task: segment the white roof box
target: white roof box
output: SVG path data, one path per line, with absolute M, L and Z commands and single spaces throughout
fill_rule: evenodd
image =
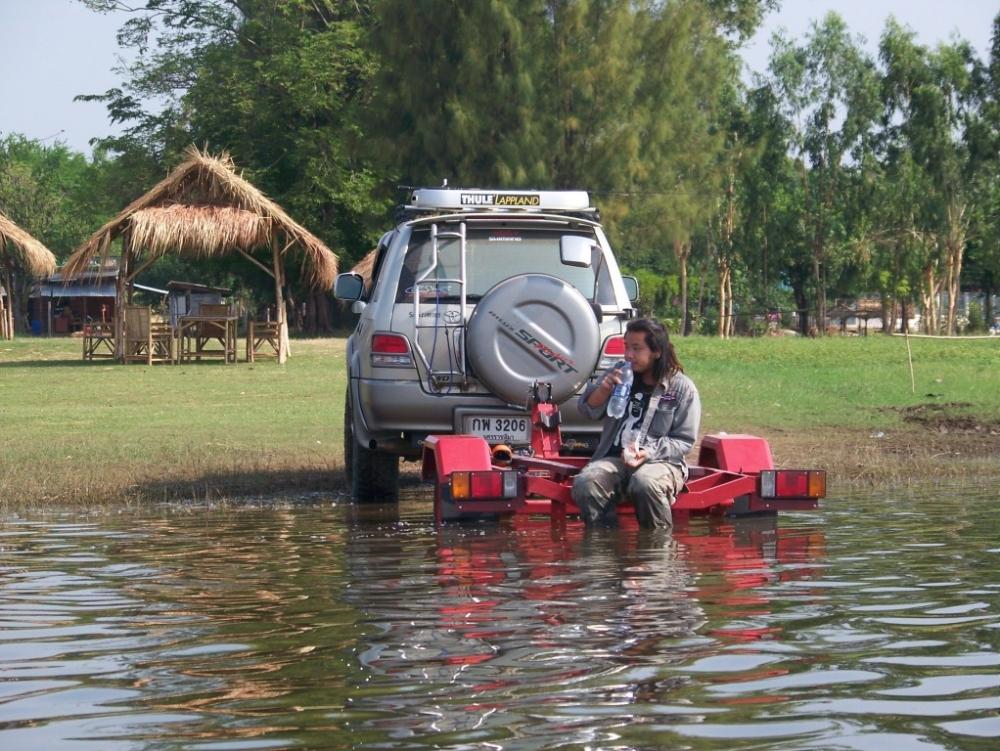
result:
M 551 191 L 441 188 L 420 188 L 412 190 L 405 208 L 410 210 L 423 211 L 441 210 L 454 211 L 506 211 L 513 210 L 571 212 L 592 210 L 587 191 Z

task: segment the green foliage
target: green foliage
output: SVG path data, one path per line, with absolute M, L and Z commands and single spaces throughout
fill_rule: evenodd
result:
M 967 317 L 968 321 L 966 331 L 969 333 L 980 333 L 986 331 L 987 327 L 983 312 L 983 306 L 979 301 L 974 301 L 969 304 Z
M 72 152 L 62 144 L 44 145 L 17 135 L 11 135 L 0 140 L 0 208 L 16 223 L 43 243 L 60 259 L 65 258 L 82 239 L 107 218 L 109 209 L 106 199 L 94 185 L 99 184 L 100 166 L 89 163 L 83 155 Z
M 399 183 L 590 189 L 623 267 L 639 271 L 643 311 L 680 321 L 689 314 L 695 330 L 710 331 L 719 314 L 719 269 L 730 270 L 739 332 L 755 332 L 758 313 L 794 308 L 822 316 L 826 299 L 878 294 L 888 304 L 922 305 L 951 268 L 956 279 L 988 293 L 1000 287 L 1000 17 L 994 23 L 994 49 L 984 62 L 960 39 L 930 50 L 915 43 L 913 33 L 891 20 L 885 27 L 875 64 L 835 13 L 821 20 L 800 40 L 776 39 L 769 73 L 748 89 L 740 81 L 738 52 L 777 0 L 358 0 L 147 0 L 132 4 L 118 42 L 132 53 L 120 88 L 81 98 L 102 101 L 125 134 L 99 143 L 92 162 L 59 146 L 45 146 L 11 137 L 0 143 L 0 206 L 61 256 L 164 176 L 189 144 L 229 151 L 246 176 L 336 251 L 346 269 L 370 250 L 388 223 Z M 162 262 L 152 266 L 141 281 L 159 286 L 174 277 L 232 286 L 246 299 L 266 296 L 269 283 L 239 259 L 206 263 Z M 122 10 L 121 0 L 83 0 L 95 10 Z M 303 300 L 293 262 L 289 295 Z

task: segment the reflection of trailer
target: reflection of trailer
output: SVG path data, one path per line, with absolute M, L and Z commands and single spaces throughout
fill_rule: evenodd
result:
M 531 404 L 531 448 L 523 455 L 502 447 L 491 447 L 483 437 L 464 435 L 430 435 L 423 444 L 422 480 L 435 483 L 435 516 L 436 522 L 494 514 L 546 514 L 557 520 L 578 511 L 570 496 L 573 480 L 590 458 L 560 455 L 559 407 L 546 398 L 539 398 L 536 388 Z M 696 467 L 691 467 L 689 479 L 672 508 L 673 513 L 750 514 L 815 508 L 825 493 L 826 476 L 824 470 L 775 469 L 767 440 L 753 435 L 704 435 Z

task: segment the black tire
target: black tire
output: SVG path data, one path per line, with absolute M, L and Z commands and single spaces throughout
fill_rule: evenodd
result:
M 366 446 L 362 446 L 355 440 L 353 428 L 353 409 L 349 392 L 345 400 L 344 431 L 344 460 L 346 479 L 353 500 L 358 503 L 397 503 L 399 499 L 399 456 L 372 450 Z

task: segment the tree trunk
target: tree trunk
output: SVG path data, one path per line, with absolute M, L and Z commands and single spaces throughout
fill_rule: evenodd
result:
M 938 330 L 938 320 L 937 297 L 940 290 L 940 283 L 936 276 L 934 262 L 929 262 L 923 271 L 923 288 L 921 292 L 921 298 L 924 332 L 928 334 L 936 334 Z
M 687 262 L 690 255 L 690 242 L 675 240 L 673 244 L 674 253 L 679 265 L 679 273 L 681 304 L 681 330 L 684 336 L 690 335 L 690 328 L 688 312 L 688 291 Z
M 317 326 L 319 332 L 327 334 L 332 333 L 333 329 L 330 299 L 326 293 L 322 292 L 316 293 Z
M 727 277 L 728 309 L 728 318 L 730 322 L 730 325 L 728 334 L 730 337 L 735 335 L 736 331 L 735 325 L 734 296 L 732 286 L 732 275 L 731 270 Z
M 724 257 L 718 258 L 718 287 L 719 309 L 719 316 L 717 328 L 717 336 L 720 338 L 727 338 L 729 331 L 730 323 L 728 315 L 729 300 L 727 282 L 729 273 L 728 260 Z
M 803 336 L 808 336 L 810 332 L 809 329 L 809 322 L 808 301 L 801 281 L 793 284 L 793 294 L 798 309 L 799 317 L 798 321 L 799 327 L 799 333 Z
M 960 282 L 965 244 L 965 236 L 964 223 L 965 207 L 952 202 L 948 206 L 948 232 L 945 245 L 946 251 L 946 270 L 948 299 L 947 320 L 947 334 L 952 337 L 956 334 L 957 304 L 960 293 Z
M 816 300 L 815 317 L 817 330 L 820 335 L 825 335 L 826 323 L 826 292 L 823 277 L 822 250 L 822 245 L 818 239 L 813 245 L 812 262 L 813 280 L 815 287 Z
M 994 286 L 992 280 L 992 275 L 988 275 L 983 284 L 985 297 L 983 310 L 984 314 L 984 321 L 988 331 L 990 330 L 993 324 L 993 308 L 992 299 L 994 292 Z

